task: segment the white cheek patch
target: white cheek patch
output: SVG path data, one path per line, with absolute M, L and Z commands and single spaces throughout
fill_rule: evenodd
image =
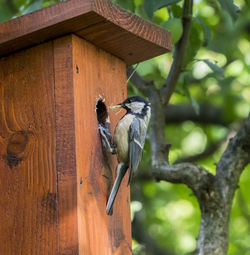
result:
M 145 103 L 141 102 L 134 102 L 126 105 L 131 109 L 132 112 L 137 113 L 141 113 L 141 112 L 145 105 Z

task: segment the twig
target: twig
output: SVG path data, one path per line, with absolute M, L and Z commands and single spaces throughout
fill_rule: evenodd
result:
M 188 42 L 191 26 L 192 16 L 193 0 L 185 0 L 184 3 L 182 19 L 183 29 L 183 33 L 181 38 L 177 44 L 175 48 L 175 50 L 173 58 L 173 62 L 171 67 L 170 72 L 164 85 L 161 91 L 161 96 L 162 102 L 166 105 L 169 101 L 171 96 L 175 89 L 179 76 L 180 75 L 183 63 Z
M 146 96 L 148 97 L 150 94 L 150 89 L 155 88 L 154 83 L 151 81 L 147 81 L 140 76 L 135 70 L 132 66 L 128 66 L 130 67 L 127 67 L 127 77 L 130 77 L 130 80 L 138 90 Z M 131 76 L 132 72 L 134 74 Z

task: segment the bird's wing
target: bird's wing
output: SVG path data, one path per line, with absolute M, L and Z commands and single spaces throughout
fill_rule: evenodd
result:
M 140 130 L 140 122 L 138 118 L 134 118 L 130 126 L 129 133 L 129 175 L 128 184 L 130 183 L 132 176 L 137 169 L 140 161 L 141 159 L 143 147 L 141 139 Z

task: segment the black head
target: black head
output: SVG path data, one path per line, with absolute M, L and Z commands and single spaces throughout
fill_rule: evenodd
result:
M 149 105 L 149 102 L 145 99 L 139 96 L 131 96 L 133 97 L 129 97 L 121 103 L 123 104 L 121 105 L 124 105 L 137 102 L 139 103 L 143 103 L 147 105 Z
M 130 113 L 138 115 L 142 115 L 142 116 L 146 115 L 149 110 L 150 112 L 150 103 L 145 99 L 139 96 L 131 96 L 133 97 L 129 97 L 120 104 L 120 106 L 127 110 L 128 113 Z

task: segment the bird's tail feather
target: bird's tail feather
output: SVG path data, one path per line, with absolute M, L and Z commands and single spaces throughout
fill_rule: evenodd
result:
M 128 167 L 125 164 L 121 163 L 117 165 L 117 174 L 114 185 L 113 186 L 110 194 L 109 197 L 107 204 L 106 211 L 108 215 L 112 215 L 112 211 L 113 205 L 115 199 L 120 186 L 122 180 L 125 174 Z

